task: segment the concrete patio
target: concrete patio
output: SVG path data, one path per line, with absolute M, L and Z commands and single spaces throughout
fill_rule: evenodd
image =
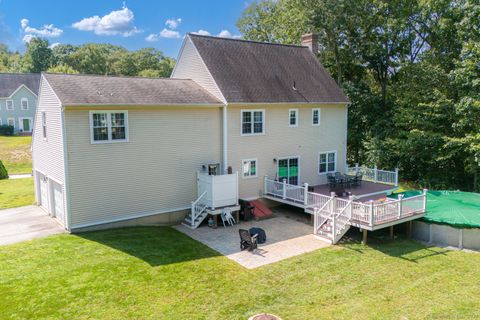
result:
M 216 230 L 203 225 L 196 229 L 190 229 L 182 225 L 174 227 L 179 231 L 204 244 L 240 264 L 246 268 L 251 269 L 279 261 L 305 253 L 329 246 L 328 244 L 314 237 L 313 232 L 313 226 L 309 224 L 310 216 L 301 210 L 287 206 L 280 206 L 273 209 L 274 217 L 269 219 L 258 221 L 243 221 L 231 227 L 227 227 L 219 226 Z M 267 237 L 267 242 L 258 246 L 258 250 L 251 252 L 240 250 L 238 229 L 248 229 L 252 227 L 258 227 L 265 230 Z

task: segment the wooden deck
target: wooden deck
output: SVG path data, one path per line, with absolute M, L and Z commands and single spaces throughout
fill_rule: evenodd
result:
M 356 201 L 363 202 L 367 202 L 371 200 L 377 200 L 383 198 L 387 195 L 399 188 L 393 185 L 378 183 L 371 182 L 367 181 L 362 181 L 361 186 L 346 188 L 345 187 L 345 191 L 356 197 Z M 330 188 L 328 184 L 314 186 L 314 192 L 323 195 L 330 196 Z M 341 196 L 339 195 L 340 198 L 347 199 L 349 195 Z

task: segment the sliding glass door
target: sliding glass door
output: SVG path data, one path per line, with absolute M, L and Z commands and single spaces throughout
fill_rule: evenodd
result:
M 288 184 L 299 185 L 299 157 L 292 157 L 290 158 L 282 158 L 278 160 L 278 171 L 277 175 L 280 182 L 286 179 Z

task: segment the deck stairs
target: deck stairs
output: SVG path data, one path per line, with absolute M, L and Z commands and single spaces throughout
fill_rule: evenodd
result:
M 207 195 L 207 192 L 203 192 L 196 200 L 192 202 L 191 207 L 190 213 L 186 216 L 182 224 L 183 225 L 189 228 L 194 229 L 198 228 L 203 221 L 208 215 L 208 210 L 207 212 L 208 207 L 206 199 Z
M 338 206 L 337 199 L 332 197 L 325 205 L 316 211 L 314 217 L 314 233 L 317 238 L 328 243 L 335 244 L 345 235 L 350 228 L 351 224 L 351 205 L 352 201 L 348 201 L 344 206 Z

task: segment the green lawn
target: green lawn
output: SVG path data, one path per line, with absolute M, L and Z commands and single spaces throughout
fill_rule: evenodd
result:
M 32 169 L 32 164 L 30 147 L 31 143 L 31 136 L 14 136 L 8 137 L 4 136 L 0 136 L 0 159 L 4 164 L 9 174 L 31 173 Z
M 22 319 L 46 318 L 55 319 L 245 319 L 258 312 L 272 312 L 286 319 L 453 319 L 471 319 L 480 317 L 480 301 L 478 294 L 480 283 L 480 254 L 450 251 L 438 248 L 427 248 L 415 242 L 405 240 L 385 241 L 371 238 L 369 246 L 362 246 L 356 242 L 324 249 L 253 270 L 247 270 L 195 241 L 168 227 L 140 227 L 88 233 L 81 235 L 60 235 L 0 248 L 0 314 L 3 318 Z
M 16 207 L 30 205 L 34 203 L 34 191 L 33 178 L 25 178 L 21 179 L 12 179 L 0 180 L 0 209 L 3 209 Z

